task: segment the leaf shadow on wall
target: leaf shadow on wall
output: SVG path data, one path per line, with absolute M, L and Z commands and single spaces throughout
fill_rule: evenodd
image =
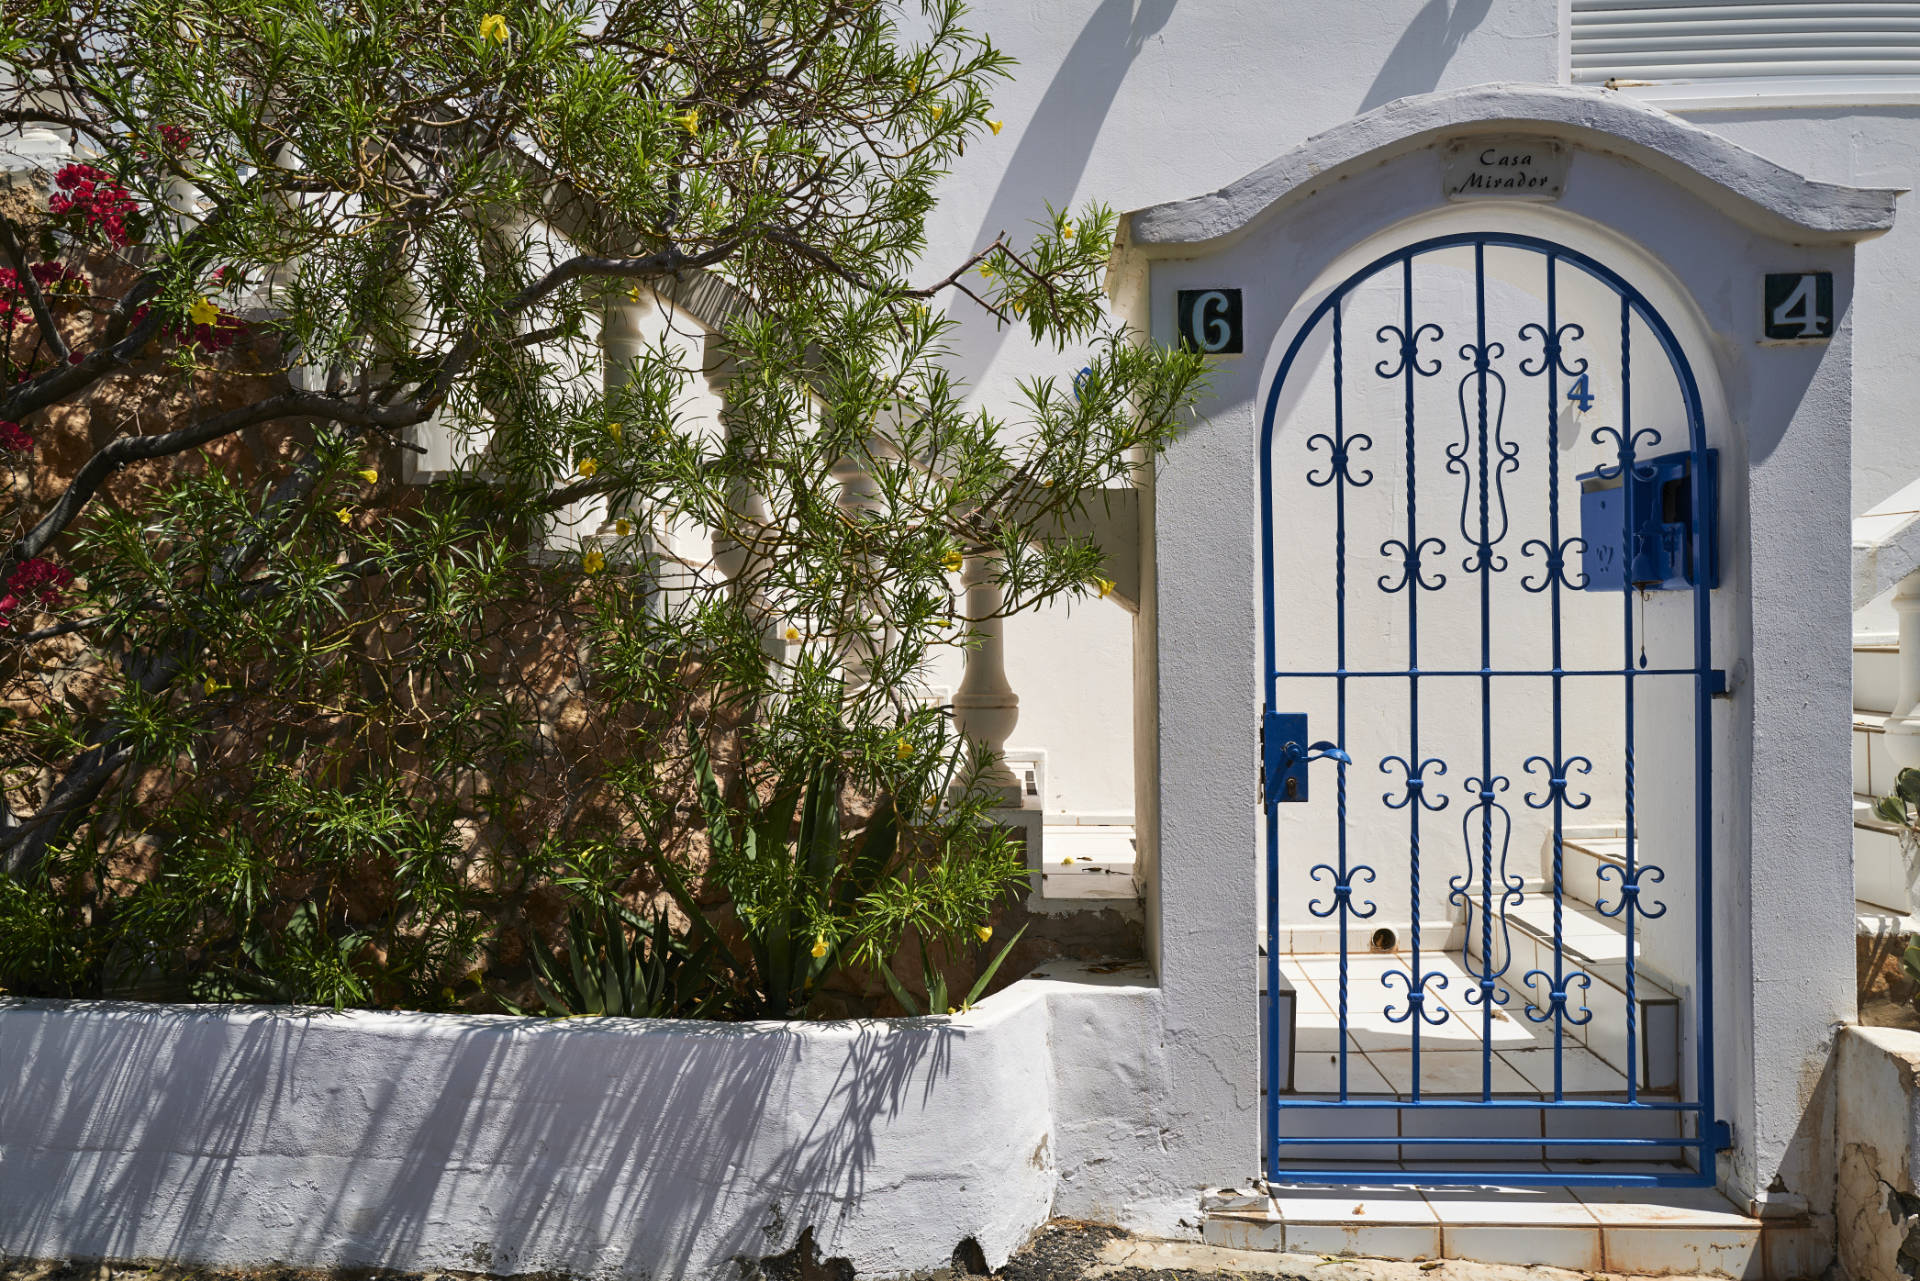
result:
M 1354 113 L 1359 115 L 1399 98 L 1433 92 L 1439 85 L 1452 58 L 1466 38 L 1487 16 L 1493 0 L 1429 0 L 1407 25 Z
M 965 1030 L 918 1020 L 817 1025 L 667 1023 L 362 1014 L 343 1027 L 324 1011 L 89 1005 L 90 1019 L 65 1002 L 25 1003 L 46 1012 L 24 1030 L 17 1005 L 0 1056 L 0 1255 L 173 1259 L 190 1263 L 309 1259 L 365 1265 L 679 1275 L 783 1250 L 809 1226 L 826 1238 L 860 1203 L 876 1166 L 887 1185 L 903 1176 L 899 1155 L 935 1151 L 955 1116 L 991 1111 L 991 1082 L 960 1084 L 958 1104 L 939 1096 L 954 1089 L 952 1041 Z

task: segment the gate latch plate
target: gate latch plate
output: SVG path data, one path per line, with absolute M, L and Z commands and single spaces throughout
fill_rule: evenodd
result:
M 1328 758 L 1351 764 L 1351 758 L 1345 751 L 1329 741 L 1309 742 L 1307 715 L 1268 711 L 1263 716 L 1261 736 L 1263 796 L 1268 803 L 1302 803 L 1308 800 L 1308 765 L 1314 760 Z

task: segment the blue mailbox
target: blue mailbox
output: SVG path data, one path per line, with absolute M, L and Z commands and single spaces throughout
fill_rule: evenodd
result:
M 1707 450 L 1701 476 L 1693 476 L 1692 453 L 1681 452 L 1635 461 L 1629 475 L 1589 472 L 1579 476 L 1585 591 L 1621 591 L 1630 585 L 1639 590 L 1683 590 L 1694 586 L 1702 573 L 1709 588 L 1719 586 L 1715 531 L 1717 520 L 1717 450 Z M 1704 566 L 1696 566 L 1693 533 L 1693 487 L 1697 482 L 1702 488 Z

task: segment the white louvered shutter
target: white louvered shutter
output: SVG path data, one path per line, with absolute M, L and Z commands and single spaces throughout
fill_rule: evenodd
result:
M 1920 0 L 1586 0 L 1572 0 L 1572 76 L 1574 83 L 1719 81 L 1786 78 L 1873 79 L 1920 76 Z

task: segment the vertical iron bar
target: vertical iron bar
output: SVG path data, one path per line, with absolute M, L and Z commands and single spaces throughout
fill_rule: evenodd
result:
M 1335 742 L 1344 749 L 1346 742 L 1347 710 L 1347 664 L 1346 623 L 1345 494 L 1346 476 L 1343 395 L 1343 300 L 1336 299 L 1331 312 L 1332 326 L 1334 403 L 1334 438 L 1332 476 L 1335 488 L 1336 514 L 1335 581 L 1336 595 L 1336 689 L 1337 710 Z M 1339 937 L 1338 1016 L 1339 1038 L 1338 1053 L 1340 1098 L 1346 1100 L 1349 1086 L 1348 1034 L 1350 991 L 1348 927 L 1351 896 L 1343 893 L 1336 897 Z M 1347 765 L 1336 760 L 1337 816 L 1337 883 L 1343 887 L 1349 884 L 1347 817 Z
M 1409 786 L 1409 866 L 1411 905 L 1410 1027 L 1411 1033 L 1411 1101 L 1417 1105 L 1420 1096 L 1422 1015 L 1419 994 L 1424 992 L 1421 965 L 1420 824 L 1423 805 L 1420 790 Z M 1418 553 L 1415 426 L 1415 387 L 1417 352 L 1413 314 L 1413 270 L 1411 253 L 1402 261 L 1403 329 L 1409 348 L 1403 361 L 1404 392 L 1407 542 L 1409 560 Z M 1409 749 L 1410 768 L 1417 776 L 1420 766 L 1418 606 L 1421 589 L 1418 575 L 1410 571 L 1408 587 Z
M 1625 985 L 1627 1101 L 1636 1101 L 1638 1061 L 1635 956 L 1637 892 L 1636 844 L 1637 840 L 1635 763 L 1635 682 L 1633 610 L 1634 541 L 1631 491 L 1636 482 L 1631 397 L 1630 335 L 1632 310 L 1629 298 L 1623 292 L 1620 297 L 1621 385 L 1621 424 L 1623 553 L 1622 623 L 1623 627 L 1624 712 L 1625 869 L 1622 880 L 1623 911 L 1626 919 Z
M 1487 380 L 1489 360 L 1486 329 L 1484 241 L 1475 241 L 1477 432 L 1477 456 L 1479 480 L 1479 551 L 1481 649 L 1482 809 L 1481 943 L 1482 947 L 1483 1098 L 1491 1099 L 1492 1068 L 1493 986 L 1491 979 L 1495 963 L 1492 935 L 1492 832 L 1493 794 L 1491 756 L 1491 677 L 1485 673 L 1492 669 L 1490 639 L 1491 552 Z
M 1694 585 L 1695 747 L 1696 980 L 1694 985 L 1698 1016 L 1696 1061 L 1698 1069 L 1696 1137 L 1704 1141 L 1698 1150 L 1702 1172 L 1713 1168 L 1714 1155 L 1704 1142 L 1715 1118 L 1712 940 L 1712 786 L 1710 597 L 1711 575 L 1707 572 L 1714 529 L 1703 483 L 1690 485 L 1695 581 Z M 1702 476 L 1708 463 L 1704 416 L 1691 370 L 1681 361 L 1689 421 L 1689 443 L 1693 475 Z
M 1550 565 L 1562 555 L 1559 517 L 1557 425 L 1560 355 L 1557 310 L 1557 253 L 1547 253 L 1547 434 L 1545 444 L 1548 467 L 1548 498 Z M 1566 1016 L 1563 919 L 1564 885 L 1564 783 L 1553 785 L 1553 889 L 1554 991 L 1562 994 L 1554 1021 L 1554 1101 L 1564 1098 L 1563 1051 Z M 1562 569 L 1549 575 L 1552 664 L 1552 770 L 1562 780 L 1567 773 L 1563 744 L 1561 597 Z

